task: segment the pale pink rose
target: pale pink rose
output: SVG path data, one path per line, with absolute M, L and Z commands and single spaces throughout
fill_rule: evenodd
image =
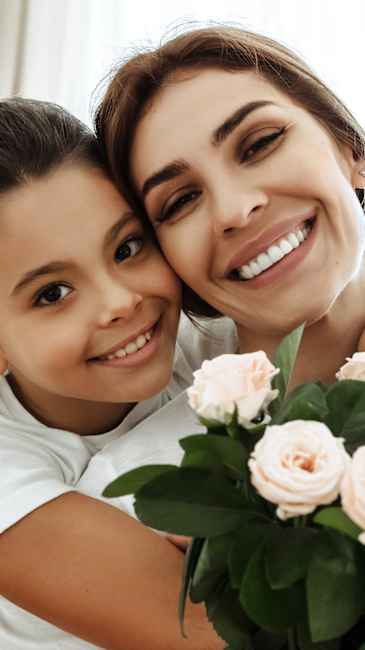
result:
M 195 372 L 193 385 L 187 390 L 190 405 L 197 414 L 205 419 L 225 423 L 229 422 L 236 408 L 239 422 L 242 426 L 250 426 L 253 419 L 266 410 L 270 402 L 277 397 L 278 391 L 271 388 L 271 379 L 280 371 L 272 365 L 263 350 L 257 352 L 239 355 L 228 354 L 220 356 L 212 360 L 203 362 L 201 369 Z M 266 421 L 270 420 L 267 415 Z
M 365 545 L 365 445 L 356 450 L 351 460 L 348 464 L 341 484 L 341 493 L 342 507 L 344 511 L 351 520 L 361 528 L 364 532 L 359 535 L 358 540 Z
M 339 380 L 349 379 L 356 380 L 365 381 L 365 352 L 358 352 L 353 354 L 352 358 L 347 358 L 347 361 L 340 369 L 336 374 L 336 378 Z
M 276 515 L 283 520 L 313 512 L 317 506 L 331 503 L 337 498 L 348 457 L 341 438 L 336 438 L 324 423 L 313 421 L 295 420 L 284 424 L 267 427 L 263 436 L 256 445 L 248 464 L 251 471 L 251 481 L 261 496 L 278 506 Z

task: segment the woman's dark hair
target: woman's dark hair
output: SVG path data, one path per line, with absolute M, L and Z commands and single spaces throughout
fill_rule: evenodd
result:
M 105 169 L 105 164 L 103 154 L 92 131 L 78 119 L 56 104 L 17 97 L 0 100 L 0 194 L 24 184 L 33 178 L 39 178 L 46 175 L 56 167 L 66 162 L 79 162 Z
M 181 70 L 196 70 L 210 68 L 217 68 L 232 72 L 254 69 L 264 78 L 294 100 L 320 121 L 337 142 L 350 146 L 355 159 L 365 159 L 365 132 L 346 107 L 311 70 L 299 56 L 279 43 L 267 37 L 238 28 L 228 27 L 209 27 L 184 33 L 154 49 L 138 54 L 116 70 L 111 79 L 105 95 L 96 112 L 95 123 L 97 136 L 106 153 L 112 176 L 121 190 L 133 192 L 133 182 L 130 176 L 128 163 L 136 129 L 140 120 L 148 110 L 159 91 L 173 79 L 175 73 Z M 218 315 L 216 311 L 185 286 L 184 291 L 184 309 L 187 313 L 211 316 Z M 358 191 L 359 200 L 363 201 L 363 191 Z

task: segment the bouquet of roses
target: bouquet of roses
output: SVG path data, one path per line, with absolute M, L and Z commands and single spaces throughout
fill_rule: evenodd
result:
M 140 520 L 153 528 L 193 538 L 187 553 L 180 597 L 179 612 L 183 632 L 184 605 L 188 594 L 193 602 L 205 602 L 209 618 L 217 632 L 227 643 L 227 650 L 365 650 L 365 353 L 356 353 L 337 373 L 337 382 L 330 386 L 315 382 L 302 385 L 287 396 L 287 390 L 303 331 L 303 325 L 284 339 L 277 351 L 273 366 L 264 352 L 239 355 L 226 355 L 204 362 L 188 392 L 190 404 L 206 428 L 206 433 L 186 437 L 179 442 L 185 453 L 181 466 L 157 465 L 138 468 L 117 479 L 106 488 L 105 496 L 135 495 L 135 511 Z

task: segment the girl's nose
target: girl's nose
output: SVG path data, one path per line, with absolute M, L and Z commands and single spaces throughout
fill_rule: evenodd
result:
M 133 317 L 135 311 L 141 303 L 143 299 L 141 295 L 133 289 L 125 287 L 118 283 L 114 283 L 104 288 L 102 297 L 101 306 L 99 313 L 99 327 L 108 327 L 114 323 L 118 323 L 122 318 L 127 320 Z

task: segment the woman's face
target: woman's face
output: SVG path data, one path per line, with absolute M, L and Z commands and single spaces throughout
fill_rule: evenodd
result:
M 229 73 L 215 68 L 197 72 L 182 72 L 159 93 L 137 128 L 131 155 L 131 167 L 133 178 L 167 259 L 184 281 L 218 311 L 233 318 L 243 330 L 269 333 L 286 331 L 299 322 L 314 322 L 326 314 L 337 297 L 358 271 L 364 248 L 364 215 L 353 188 L 358 180 L 358 167 L 349 150 L 339 147 L 322 125 L 305 110 L 253 71 Z
M 171 374 L 180 304 L 180 288 L 178 280 L 156 247 L 147 237 L 140 222 L 108 179 L 98 169 L 69 165 L 3 195 L 0 202 L 0 252 L 3 268 L 0 278 L 0 359 L 3 366 L 10 369 L 26 405 L 35 405 L 38 413 L 52 403 L 54 419 L 66 408 L 80 409 L 88 417 L 85 401 L 120 404 L 142 400 L 156 393 L 166 385 Z

